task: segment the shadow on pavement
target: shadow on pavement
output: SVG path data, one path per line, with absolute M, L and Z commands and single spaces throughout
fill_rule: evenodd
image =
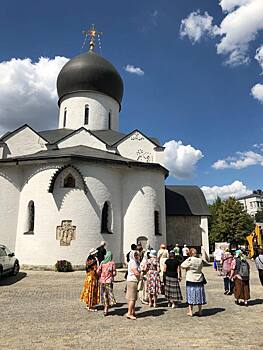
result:
M 27 276 L 28 275 L 24 272 L 20 272 L 15 276 L 4 276 L 0 281 L 0 286 L 6 286 L 14 284 L 18 282 Z
M 126 303 L 126 305 L 126 307 L 117 309 L 116 308 L 114 309 L 109 309 L 109 311 L 108 315 L 117 316 L 125 316 L 123 315 L 127 314 L 128 308 Z M 140 307 L 136 307 L 135 310 L 137 312 L 142 308 Z M 115 307 L 119 305 L 125 305 L 125 304 L 119 303 L 120 304 L 116 304 Z
M 137 318 L 150 317 L 150 316 L 157 317 L 163 315 L 164 315 L 165 312 L 167 312 L 167 310 L 162 308 L 163 309 L 159 308 L 155 308 L 157 309 L 150 309 L 146 311 L 144 311 L 136 315 Z
M 218 313 L 223 312 L 227 309 L 224 308 L 212 308 L 208 309 L 203 309 L 202 313 L 202 317 L 205 317 L 214 315 Z M 198 315 L 196 312 L 195 315 Z
M 253 299 L 255 300 L 250 300 L 248 303 L 249 306 L 255 306 L 253 305 L 263 304 L 263 299 Z

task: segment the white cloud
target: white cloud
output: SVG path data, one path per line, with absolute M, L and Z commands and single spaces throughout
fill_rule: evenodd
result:
M 218 34 L 218 27 L 213 25 L 212 26 L 213 17 L 211 16 L 206 12 L 202 15 L 201 15 L 199 10 L 193 12 L 186 18 L 181 21 L 180 31 L 180 35 L 183 39 L 183 37 L 188 37 L 192 42 L 193 43 L 199 42 L 200 41 L 202 37 L 206 36 L 213 37 Z
M 220 5 L 223 11 L 226 12 L 230 12 L 236 8 L 237 7 L 248 4 L 249 3 L 254 1 L 252 0 L 220 0 Z
M 263 103 L 263 84 L 257 83 L 259 84 L 254 85 L 251 90 L 251 92 L 252 96 L 256 99 L 261 103 Z
M 182 20 L 180 32 L 181 36 L 188 36 L 191 41 L 196 42 L 205 36 L 213 36 L 217 35 L 221 37 L 220 41 L 217 45 L 217 53 L 226 56 L 226 63 L 233 66 L 248 63 L 249 59 L 248 54 L 249 44 L 254 41 L 257 35 L 263 28 L 263 0 L 222 0 L 220 3 L 222 10 L 226 14 L 221 23 L 218 27 L 212 24 L 214 18 L 206 12 L 202 15 L 199 11 L 191 13 L 187 18 Z
M 53 127 L 57 125 L 57 113 L 58 115 L 57 104 L 56 79 L 61 67 L 69 60 L 64 57 L 57 56 L 53 59 L 41 57 L 37 62 L 32 62 L 30 58 L 22 59 L 16 59 L 14 58 L 9 61 L 0 62 L 0 133 L 6 130 L 11 130 L 26 123 L 37 129 L 43 129 Z
M 233 184 L 221 186 L 214 186 L 210 187 L 206 186 L 201 187 L 202 190 L 208 202 L 213 202 L 217 197 L 218 196 L 222 199 L 226 199 L 230 197 L 234 197 L 236 198 L 252 193 L 252 191 L 248 188 L 240 181 L 237 180 L 232 183 Z
M 135 74 L 140 76 L 144 75 L 144 71 L 139 67 L 136 67 L 132 65 L 127 64 L 129 65 L 127 65 L 124 67 L 125 71 L 129 72 L 127 73 Z
M 171 140 L 164 144 L 165 149 L 164 154 L 164 163 L 166 168 L 170 171 L 170 175 L 175 177 L 179 179 L 184 179 L 192 177 L 194 174 L 195 168 L 198 161 L 203 158 L 203 154 L 200 150 L 196 149 L 190 145 L 183 145 L 182 141 Z
M 252 87 L 251 92 L 252 96 L 260 102 L 263 103 L 263 84 L 257 83 Z M 263 73 L 263 45 L 257 49 L 255 58 L 258 62 L 260 66 L 262 71 L 261 76 Z
M 223 160 L 219 160 L 215 162 L 212 166 L 213 168 L 217 170 L 226 169 L 241 169 L 246 168 L 253 165 L 258 165 L 263 166 L 263 155 L 259 153 L 257 153 L 253 151 L 248 151 L 246 152 L 237 152 L 237 156 L 235 157 L 230 157 Z

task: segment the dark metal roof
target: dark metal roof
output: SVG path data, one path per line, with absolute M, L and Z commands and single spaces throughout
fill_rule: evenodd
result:
M 120 105 L 122 99 L 124 87 L 123 82 L 118 72 L 112 64 L 102 57 L 93 52 L 89 51 L 73 58 L 68 62 L 64 66 L 60 72 L 57 79 L 57 90 L 59 98 L 59 103 L 60 105 L 61 98 L 66 95 L 71 93 L 83 91 L 94 91 L 103 93 L 115 99 Z
M 50 143 L 55 143 L 61 139 L 71 134 L 74 130 L 72 129 L 54 129 L 52 130 L 48 130 L 39 132 L 39 136 L 40 134 L 42 138 L 43 137 Z
M 129 159 L 113 153 L 85 146 L 75 146 L 59 149 L 51 149 L 43 151 L 28 155 L 19 156 L 0 159 L 0 164 L 16 163 L 26 161 L 38 161 L 50 159 L 61 159 L 70 158 L 79 159 L 92 162 L 99 162 L 120 164 L 121 165 L 142 167 L 162 170 L 166 178 L 168 175 L 168 171 L 163 167 L 159 164 L 153 163 L 146 163 L 134 160 Z
M 211 215 L 209 211 L 205 197 L 203 193 L 199 187 L 195 186 L 180 186 L 174 185 L 176 186 L 166 186 L 165 196 L 166 204 L 166 215 L 175 216 L 207 216 Z
M 133 133 L 134 131 L 132 133 L 126 134 L 116 131 L 108 129 L 106 130 L 89 130 L 87 129 L 90 133 L 94 135 L 99 139 L 106 144 L 110 146 L 117 144 L 120 141 Z M 50 143 L 55 143 L 63 139 L 77 131 L 81 129 L 81 128 L 76 130 L 70 129 L 59 129 L 47 130 L 39 132 L 38 133 L 38 134 Z M 146 137 L 156 145 L 160 145 L 158 139 L 151 137 Z M 85 129 L 84 126 L 83 129 Z
M 98 138 L 105 143 L 110 146 L 116 143 L 122 139 L 127 135 L 113 130 L 92 130 L 91 133 L 95 135 Z

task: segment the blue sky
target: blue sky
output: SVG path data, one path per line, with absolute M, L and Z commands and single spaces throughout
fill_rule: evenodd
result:
M 149 135 L 158 137 L 163 144 L 174 139 L 201 151 L 203 156 L 196 164 L 194 176 L 186 178 L 169 178 L 168 183 L 191 184 L 211 187 L 229 185 L 238 179 L 245 186 L 245 190 L 262 188 L 261 146 L 252 147 L 263 142 L 263 106 L 259 99 L 252 97 L 251 88 L 256 84 L 262 82 L 260 61 L 254 59 L 257 50 L 263 44 L 262 27 L 255 28 L 253 38 L 246 43 L 238 42 L 251 62 L 245 62 L 242 56 L 238 62 L 225 64 L 230 52 L 218 54 L 216 47 L 228 33 L 215 34 L 225 18 L 238 11 L 245 10 L 244 6 L 254 2 L 257 6 L 258 0 L 223 0 L 220 7 L 220 0 L 170 0 L 110 1 L 102 0 L 98 2 L 78 0 L 73 1 L 61 0 L 40 2 L 28 0 L 22 2 L 2 0 L 0 12 L 0 39 L 1 43 L 0 62 L 9 61 L 13 58 L 30 58 L 34 63 L 42 56 L 52 59 L 56 56 L 72 57 L 83 51 L 81 47 L 83 39 L 81 31 L 93 23 L 103 32 L 102 43 L 102 55 L 114 64 L 122 76 L 125 86 L 125 93 L 122 105 L 121 119 L 121 130 L 127 132 L 137 128 Z M 213 18 L 210 28 L 200 26 L 201 34 L 199 40 L 193 33 L 190 21 L 185 23 L 185 36 L 180 35 L 181 21 L 188 18 L 190 14 L 200 9 L 193 18 L 195 31 L 202 20 L 206 20 L 205 11 Z M 123 69 L 128 64 L 142 69 L 143 75 L 131 74 Z M 19 112 L 12 123 L 12 127 L 21 125 Z M 55 127 L 56 115 L 49 125 L 40 124 L 42 128 Z M 223 165 L 216 169 L 211 166 L 219 160 L 226 160 Z M 248 151 L 253 151 L 252 157 L 255 161 L 248 160 L 248 165 L 244 164 L 251 155 L 244 155 Z M 4 131 L 9 123 L 1 124 L 1 117 L 5 119 L 0 110 L 0 125 Z M 246 32 L 246 24 L 240 19 L 240 25 Z M 241 168 L 235 162 L 244 159 Z M 32 116 L 28 113 L 29 124 Z M 232 9 L 231 3 L 237 6 Z

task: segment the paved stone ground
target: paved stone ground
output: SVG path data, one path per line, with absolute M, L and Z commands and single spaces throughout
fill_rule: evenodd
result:
M 252 262 L 251 297 L 251 305 L 247 308 L 235 305 L 232 296 L 224 296 L 222 291 L 223 281 L 210 267 L 204 269 L 208 282 L 206 288 L 208 303 L 205 307 L 202 319 L 196 316 L 192 318 L 186 317 L 186 305 L 182 304 L 178 309 L 168 309 L 163 298 L 160 298 L 159 307 L 154 309 L 138 303 L 138 318 L 134 321 L 125 318 L 126 304 L 123 291 L 125 284 L 123 278 L 124 274 L 119 271 L 115 287 L 115 293 L 118 304 L 116 308 L 112 309 L 110 315 L 105 318 L 101 311 L 92 314 L 86 310 L 84 304 L 79 303 L 79 297 L 85 274 L 84 272 L 64 273 L 32 271 L 22 271 L 16 278 L 10 277 L 0 281 L 0 349 L 7 349 L 101 349 L 105 348 L 114 349 L 210 349 L 262 349 L 263 345 L 262 331 L 263 327 L 263 289 L 260 284 Z M 185 293 L 184 282 L 181 290 Z

